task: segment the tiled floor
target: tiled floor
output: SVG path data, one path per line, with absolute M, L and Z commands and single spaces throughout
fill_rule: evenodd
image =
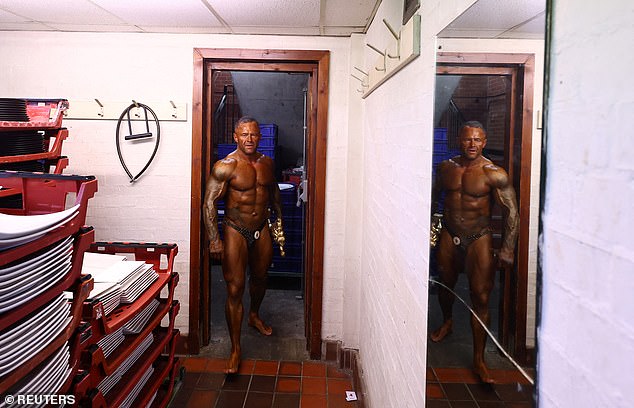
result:
M 245 360 L 241 363 L 239 373 L 235 375 L 226 375 L 222 373 L 226 361 L 222 359 L 193 357 L 184 359 L 186 374 L 169 407 L 178 408 L 191 407 L 232 408 L 358 408 L 357 402 L 346 402 L 346 391 L 353 390 L 350 376 L 331 365 L 317 361 L 296 362 L 292 361 Z
M 472 370 L 464 368 L 434 368 L 428 367 L 427 372 L 426 397 L 426 407 L 431 408 L 529 408 L 533 406 L 532 392 L 533 388 L 523 376 L 516 370 L 492 370 L 496 384 L 490 385 L 481 383 Z

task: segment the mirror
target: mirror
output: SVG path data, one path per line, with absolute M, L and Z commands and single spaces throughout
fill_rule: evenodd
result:
M 459 402 L 465 406 L 483 401 L 520 402 L 530 406 L 533 398 L 535 327 L 536 259 L 539 189 L 539 156 L 540 129 L 533 113 L 541 111 L 545 1 L 531 0 L 518 1 L 501 11 L 499 2 L 480 0 L 439 33 L 435 95 L 433 175 L 441 174 L 442 193 L 437 195 L 438 211 L 449 216 L 442 219 L 445 237 L 430 252 L 430 269 L 427 366 L 427 401 L 432 406 Z M 486 134 L 486 144 L 480 152 L 493 165 L 504 169 L 513 188 L 518 217 L 517 237 L 512 267 L 498 267 L 501 248 L 508 234 L 506 214 L 509 208 L 508 199 L 497 200 L 500 189 L 489 189 L 484 171 L 466 170 L 467 165 L 477 163 L 471 156 L 481 154 L 474 146 L 473 134 Z M 478 352 L 480 326 L 472 316 L 487 317 L 483 310 L 488 311 L 487 340 L 482 352 L 486 368 L 482 370 Z M 483 130 L 471 125 L 460 143 L 461 130 L 467 121 L 480 121 Z M 482 262 L 492 253 L 494 268 L 482 267 Z M 493 269 L 492 278 L 478 278 Z M 439 293 L 444 303 L 444 316 L 439 300 Z M 488 16 L 485 22 L 477 16 Z M 445 324 L 450 314 L 451 325 Z M 455 291 L 454 297 L 447 289 Z

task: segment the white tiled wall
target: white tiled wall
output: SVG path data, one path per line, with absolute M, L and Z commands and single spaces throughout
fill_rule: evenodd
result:
M 543 311 L 539 334 L 539 359 L 540 407 L 630 407 L 634 398 L 634 377 L 631 373 L 634 362 L 634 245 L 630 236 L 634 226 L 632 211 L 634 199 L 634 168 L 631 158 L 631 113 L 634 106 L 634 88 L 630 80 L 634 57 L 630 51 L 634 46 L 634 4 L 626 0 L 618 0 L 594 5 L 568 0 L 554 2 L 550 77 L 549 116 L 547 123 L 547 165 L 543 244 Z

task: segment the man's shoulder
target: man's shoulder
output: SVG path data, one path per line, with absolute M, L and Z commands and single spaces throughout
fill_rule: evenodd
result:
M 504 185 L 508 183 L 508 174 L 502 167 L 498 166 L 492 162 L 488 159 L 485 160 L 487 161 L 483 163 L 482 168 L 484 172 L 494 185 Z
M 238 160 L 230 155 L 230 156 L 224 158 L 216 161 L 213 167 L 212 171 L 215 176 L 225 178 L 230 175 L 237 166 Z

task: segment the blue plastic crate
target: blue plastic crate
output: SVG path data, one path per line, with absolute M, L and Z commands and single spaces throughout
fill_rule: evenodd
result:
M 274 148 L 276 145 L 276 138 L 268 136 L 266 137 L 262 136 L 262 137 L 259 142 L 259 147 L 262 148 Z
M 276 138 L 277 134 L 278 126 L 275 124 L 261 124 L 259 125 L 260 129 L 260 132 L 263 138 L 268 137 L 272 137 Z
M 218 158 L 219 160 L 224 158 L 229 154 L 235 150 L 236 150 L 237 146 L 236 144 L 218 144 L 217 147 L 218 154 Z
M 441 141 L 447 141 L 447 128 L 434 128 L 434 142 Z
M 275 148 L 273 147 L 258 147 L 258 151 L 263 154 L 273 159 L 275 158 Z

